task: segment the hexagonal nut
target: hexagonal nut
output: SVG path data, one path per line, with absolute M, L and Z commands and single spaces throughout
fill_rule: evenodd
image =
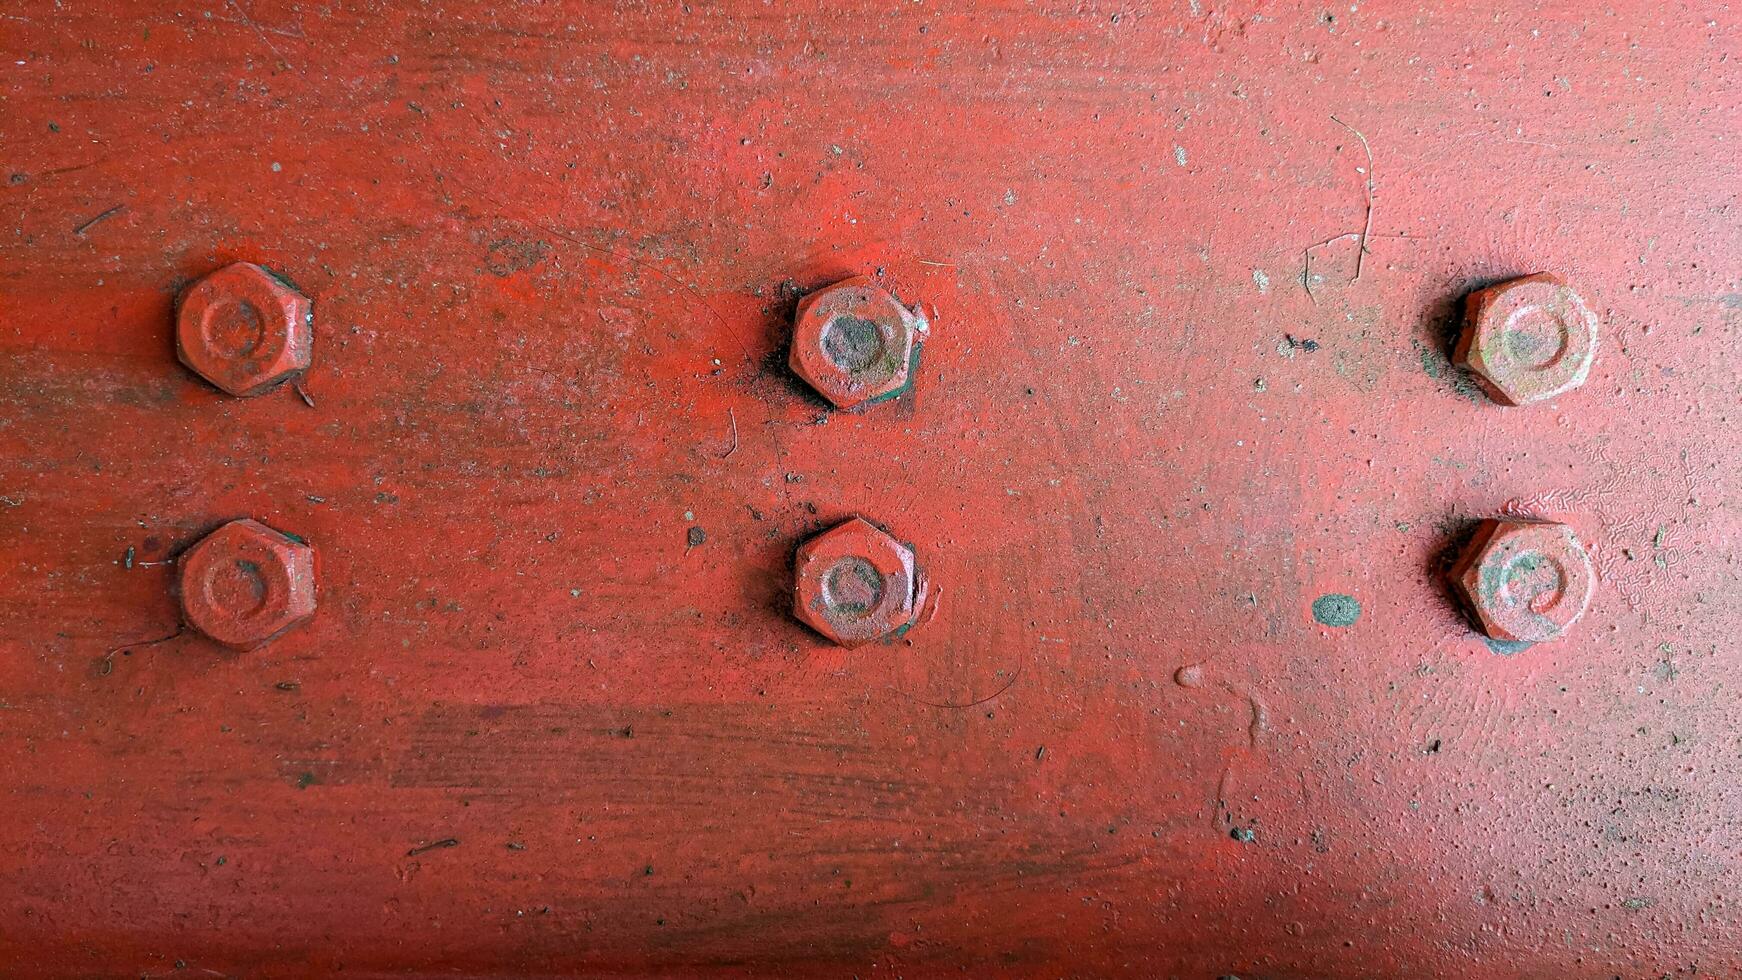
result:
M 1541 642 L 1559 638 L 1583 615 L 1595 591 L 1596 573 L 1588 553 L 1568 525 L 1540 520 L 1505 519 L 1485 521 L 1449 573 L 1449 583 L 1482 631 L 1492 639 L 1513 642 Z
M 310 619 L 316 611 L 315 554 L 310 546 L 252 520 L 237 520 L 218 528 L 181 556 L 179 585 L 184 619 L 188 624 L 223 645 L 242 650 L 257 648 Z
M 232 396 L 257 395 L 309 369 L 312 352 L 312 302 L 263 267 L 246 262 L 233 264 L 202 278 L 181 295 L 177 318 L 177 346 L 179 358 L 187 367 Z
M 836 644 L 852 647 L 901 634 L 914 623 L 923 605 L 926 586 L 911 549 L 864 519 L 856 517 L 804 543 L 797 552 L 794 608 L 796 617 Z
M 908 385 L 917 349 L 929 328 L 924 316 L 907 307 L 870 277 L 860 276 L 834 284 L 803 298 L 797 309 L 790 359 L 791 369 L 838 408 L 847 409 L 893 397 Z
M 1581 297 L 1559 278 L 1550 274 L 1539 274 L 1512 280 L 1471 294 L 1466 301 L 1466 321 L 1455 352 L 1455 362 L 1475 373 L 1493 398 L 1507 405 L 1521 405 L 1547 400 L 1577 388 L 1586 381 L 1598 347 L 1598 320 Z

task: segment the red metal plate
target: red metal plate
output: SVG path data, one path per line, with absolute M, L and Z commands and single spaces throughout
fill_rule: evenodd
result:
M 1742 29 L 1735 10 L 1707 4 L 1002 4 L 334 4 L 241 0 L 195 6 L 20 0 L 0 13 L 0 734 L 0 964 L 17 976 L 391 974 L 1650 977 L 1742 974 L 1737 573 L 1742 224 L 1735 221 Z M 1562 639 L 1521 650 L 1489 646 L 1459 611 L 1442 573 L 1479 520 L 1511 513 L 1567 521 L 1592 553 L 1600 579 L 1589 611 Z M 1563 276 L 1599 316 L 1599 353 L 1583 387 L 1534 406 L 1499 406 L 1449 361 L 1466 293 L 1536 271 Z M 187 285 L 234 260 L 261 263 L 314 301 L 313 365 L 295 388 L 233 399 L 177 362 L 173 304 Z M 310 622 L 244 654 L 179 629 L 175 556 L 238 517 L 305 539 L 319 554 L 319 608 Z M 841 651 L 792 617 L 792 558 L 801 540 L 859 513 L 913 547 L 936 607 L 896 642 Z M 869 274 L 932 325 L 907 393 L 838 413 L 789 372 L 785 339 L 802 293 Z

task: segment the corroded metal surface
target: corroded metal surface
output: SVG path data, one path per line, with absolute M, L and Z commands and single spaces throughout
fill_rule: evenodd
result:
M 1680 977 L 1742 976 L 1740 701 L 1742 223 L 1736 220 L 1742 33 L 1734 7 L 1673 2 L 1444 4 L 910 2 L 413 4 L 12 0 L 0 13 L 0 972 L 25 977 L 391 976 Z M 235 399 L 178 363 L 176 297 L 233 261 L 272 269 L 313 302 L 312 360 L 293 391 Z M 1547 269 L 1575 288 L 1597 319 L 1600 347 L 1583 385 L 1524 408 L 1499 406 L 1452 359 L 1470 293 Z M 1599 581 L 1577 626 L 1527 650 L 1472 629 L 1446 574 L 1483 519 L 1557 520 L 1586 545 Z M 309 622 L 245 653 L 185 628 L 176 584 L 190 547 L 241 516 L 303 537 L 320 552 L 320 609 Z M 794 616 L 797 549 L 857 513 L 881 520 L 923 563 L 936 610 L 901 635 L 845 650 Z M 842 412 L 788 367 L 802 298 L 861 275 L 937 324 L 906 387 L 882 403 Z

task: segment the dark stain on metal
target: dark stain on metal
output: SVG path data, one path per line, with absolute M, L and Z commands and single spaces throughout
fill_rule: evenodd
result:
M 1354 597 L 1339 593 L 1331 593 L 1319 596 L 1312 604 L 1312 612 L 1315 620 L 1323 626 L 1340 628 L 1354 625 L 1358 621 L 1361 611 L 1360 603 Z
M 1532 647 L 1535 643 L 1523 641 L 1510 641 L 1497 639 L 1489 637 L 1483 637 L 1484 644 L 1494 653 L 1503 656 L 1513 656 L 1524 652 Z

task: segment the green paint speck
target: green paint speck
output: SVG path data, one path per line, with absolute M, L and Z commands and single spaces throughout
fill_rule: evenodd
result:
M 1329 593 L 1321 596 L 1312 603 L 1312 610 L 1315 620 L 1322 625 L 1333 627 L 1347 627 L 1352 625 L 1358 620 L 1361 610 L 1359 602 L 1353 596 L 1337 593 Z

